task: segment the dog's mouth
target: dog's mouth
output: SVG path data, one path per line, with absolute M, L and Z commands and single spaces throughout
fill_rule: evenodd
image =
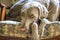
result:
M 19 30 L 21 30 L 23 32 L 27 31 L 27 28 L 23 27 Z

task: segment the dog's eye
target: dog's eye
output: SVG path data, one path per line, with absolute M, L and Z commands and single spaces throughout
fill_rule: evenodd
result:
M 30 18 L 34 18 L 34 15 L 29 15 Z

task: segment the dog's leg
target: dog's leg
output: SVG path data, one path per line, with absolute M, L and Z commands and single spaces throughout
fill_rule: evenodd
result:
M 35 23 L 34 22 L 31 26 L 32 30 L 32 40 L 39 40 L 38 29 L 38 25 Z

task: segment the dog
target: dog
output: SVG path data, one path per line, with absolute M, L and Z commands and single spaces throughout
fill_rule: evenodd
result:
M 37 8 L 39 13 L 36 14 L 35 13 L 33 13 L 33 10 L 36 9 L 36 8 L 33 7 L 33 8 L 31 8 L 29 10 L 26 10 L 26 9 L 28 9 L 30 6 L 28 4 L 30 4 L 31 6 L 34 6 L 32 5 L 34 3 L 34 1 L 29 1 L 30 2 L 26 1 L 27 3 L 24 4 L 23 2 L 22 11 L 20 11 L 21 12 L 20 15 L 24 15 L 24 17 L 23 16 L 21 16 L 21 21 L 27 29 L 29 29 L 29 25 L 30 25 L 30 23 L 35 22 L 37 21 L 37 19 L 43 19 L 43 18 L 47 18 L 48 15 L 47 8 L 42 4 L 41 3 L 37 2 L 37 5 L 38 3 L 40 4 L 39 8 Z M 31 15 L 31 13 L 30 14 L 28 14 L 29 12 L 27 11 L 32 10 L 32 13 L 34 16 L 30 16 Z M 43 5 L 44 7 L 40 6 Z M 55 3 L 55 1 L 52 2 Z M 36 38 L 36 36 L 34 36 Z M 53 19 L 50 19 L 53 20 Z M 39 9 L 39 8 L 41 8 Z M 23 9 L 25 9 L 23 10 Z M 44 10 L 42 11 L 42 10 Z M 29 17 L 31 17 L 29 18 Z M 32 3 L 31 2 L 32 2 Z M 30 4 L 31 3 L 31 4 Z M 54 4 L 55 5 L 55 4 Z M 27 7 L 28 6 L 28 7 Z M 26 7 L 27 7 L 27 8 Z M 26 10 L 26 11 L 25 11 Z M 37 10 L 36 10 L 37 11 Z M 44 12 L 43 12 L 44 11 Z M 12 17 L 12 16 L 11 16 Z M 55 19 L 54 20 L 55 20 Z M 38 29 L 37 29 L 38 30 Z M 40 30 L 40 29 L 39 29 Z M 37 32 L 38 33 L 38 32 Z M 34 35 L 34 34 L 33 35 Z
M 34 24 L 35 26 L 34 22 L 35 24 L 37 20 L 40 19 L 47 18 L 48 14 L 48 12 L 47 8 L 43 5 L 36 1 L 30 1 L 28 2 L 23 5 L 22 6 L 20 10 L 21 10 L 20 13 L 19 17 L 20 15 L 20 21 L 23 25 L 23 27 L 27 28 L 27 31 L 30 29 L 30 24 L 33 22 L 32 26 Z M 32 28 L 32 32 L 33 40 L 39 40 L 38 31 L 38 25 L 37 27 L 33 26 L 35 27 L 31 27 Z M 13 7 L 12 6 L 12 8 L 13 8 Z M 36 33 L 35 34 L 35 32 L 36 32 Z
M 28 2 L 32 1 L 36 1 L 40 3 L 46 7 L 49 13 L 47 19 L 51 21 L 57 20 L 57 19 L 59 15 L 59 11 L 58 13 L 59 9 L 59 0 L 41 0 L 43 1 L 39 0 L 20 0 L 12 6 L 8 14 L 7 15 L 6 20 L 9 20 L 7 19 L 11 20 L 20 21 L 19 17 L 20 19 L 20 14 L 21 10 L 20 10 L 22 6 L 23 5 Z M 19 8 L 20 8 L 20 9 L 19 10 Z M 18 10 L 20 11 L 17 11 Z M 52 12 L 52 10 L 53 10 L 53 11 Z

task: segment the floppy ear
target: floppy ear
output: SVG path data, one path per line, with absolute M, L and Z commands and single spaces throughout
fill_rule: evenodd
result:
M 25 3 L 27 4 L 23 5 L 22 11 L 24 11 L 31 7 L 35 7 L 38 8 L 39 12 L 38 10 L 38 17 L 39 19 L 46 18 L 48 15 L 48 11 L 46 7 L 42 4 L 38 2 L 34 1 L 33 2 Z
M 45 6 L 40 4 L 39 7 L 39 11 L 38 16 L 39 14 L 39 19 L 47 18 L 48 15 L 48 11 L 46 7 Z

